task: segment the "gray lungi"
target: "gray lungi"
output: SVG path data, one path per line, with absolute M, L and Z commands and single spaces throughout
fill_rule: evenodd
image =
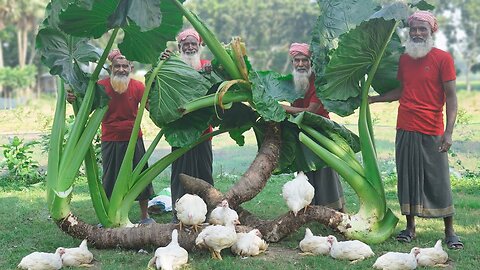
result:
M 438 151 L 441 141 L 441 136 L 435 136 L 398 129 L 396 136 L 396 159 L 398 179 L 397 189 L 402 215 L 412 215 L 422 217 L 444 217 L 453 216 L 454 211 L 449 173 L 448 158 L 447 153 Z
M 128 141 L 102 141 L 101 145 L 102 151 L 103 177 L 103 186 L 105 190 L 107 198 L 110 198 L 119 172 L 124 157 L 128 146 Z M 135 148 L 134 156 L 133 161 L 133 169 L 137 165 L 145 153 L 145 147 L 142 138 L 138 138 Z M 147 200 L 154 194 L 153 185 L 150 183 L 140 195 L 135 199 L 138 201 L 143 200 Z M 142 171 L 148 168 L 148 164 L 146 164 Z
M 316 205 L 320 205 L 328 207 L 336 210 L 340 210 L 344 206 L 345 202 L 344 198 L 343 189 L 339 180 L 339 177 L 336 171 L 329 167 L 325 167 L 317 171 L 306 172 L 306 176 L 308 177 L 309 181 L 315 189 L 315 194 L 311 204 Z
M 175 209 L 175 202 L 186 193 L 184 188 L 179 179 L 179 174 L 181 173 L 204 180 L 213 186 L 214 184 L 212 173 L 213 168 L 212 167 L 213 156 L 212 149 L 212 143 L 210 139 L 201 143 L 189 151 L 172 163 L 171 184 L 172 208 Z M 176 147 L 172 147 L 172 151 L 179 149 Z

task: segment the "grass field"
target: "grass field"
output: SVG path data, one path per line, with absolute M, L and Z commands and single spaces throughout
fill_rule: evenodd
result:
M 449 269 L 477 269 L 480 264 L 480 201 L 478 200 L 480 183 L 480 144 L 480 93 L 476 92 L 469 93 L 460 91 L 458 95 L 460 108 L 459 119 L 454 136 L 454 144 L 450 160 L 454 174 L 459 177 L 452 177 L 452 184 L 456 209 L 455 228 L 465 244 L 465 249 L 461 251 L 448 251 L 450 258 Z M 60 231 L 49 217 L 45 202 L 45 187 L 40 185 L 19 190 L 0 190 L 0 244 L 3 248 L 0 254 L 0 269 L 14 269 L 22 257 L 34 251 L 54 251 L 57 246 L 71 247 L 79 244 L 80 240 L 74 239 Z M 226 250 L 222 252 L 224 260 L 220 262 L 210 261 L 208 252 L 200 251 L 190 253 L 189 266 L 185 269 L 370 269 L 376 257 L 388 251 L 408 252 L 413 246 L 433 246 L 434 242 L 443 237 L 443 221 L 436 219 L 417 219 L 417 239 L 408 244 L 400 244 L 392 238 L 381 244 L 371 246 L 377 256 L 353 265 L 324 256 L 306 257 L 298 255 L 298 243 L 303 237 L 304 233 L 303 229 L 275 244 L 271 244 L 267 253 L 256 258 L 242 259 L 233 256 Z M 384 179 L 387 201 L 390 208 L 400 217 L 396 196 L 393 145 L 395 135 L 396 103 L 390 104 L 376 104 L 372 107 L 379 160 Z M 37 138 L 40 133 L 46 132 L 51 124 L 54 102 L 50 99 L 42 99 L 10 111 L 0 111 L 0 144 L 7 142 L 9 137 L 18 134 L 27 140 Z M 256 154 L 256 146 L 252 133 L 248 133 L 245 147 L 238 147 L 226 136 L 214 138 L 214 171 L 216 187 L 223 191 L 228 190 L 248 166 Z M 263 218 L 273 218 L 288 210 L 280 195 L 282 185 L 293 177 L 289 175 L 279 175 L 271 178 L 262 192 L 243 206 Z M 102 250 L 92 249 L 96 260 L 94 269 L 145 269 L 148 261 L 152 255 L 153 249 L 145 250 L 149 253 L 117 249 L 111 250 Z M 72 211 L 86 222 L 93 224 L 98 223 L 91 204 L 85 179 L 81 178 L 77 181 L 72 202 Z M 348 211 L 354 213 L 359 205 L 352 188 L 344 184 Z M 169 185 L 169 172 L 167 169 L 153 182 L 157 191 Z M 152 139 L 158 129 L 145 117 L 143 128 L 147 140 Z M 333 117 L 337 122 L 342 123 L 352 130 L 356 132 L 356 115 L 345 118 Z M 165 142 L 161 142 L 152 158 L 154 160 L 169 152 L 169 147 Z M 321 224 L 307 224 L 315 234 L 328 234 L 332 232 Z M 46 156 L 35 148 L 35 157 L 42 165 L 46 165 Z M 172 216 L 168 213 L 153 217 L 159 222 L 169 222 Z M 133 221 L 137 221 L 138 207 L 134 206 L 130 215 Z M 401 218 L 396 232 L 404 228 L 406 222 Z M 460 177 L 468 171 L 472 172 L 469 177 Z

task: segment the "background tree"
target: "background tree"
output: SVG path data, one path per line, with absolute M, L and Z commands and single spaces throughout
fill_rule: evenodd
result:
M 476 72 L 475 65 L 480 63 L 479 55 L 480 53 L 480 6 L 478 0 L 455 0 L 449 1 L 443 0 L 439 0 L 437 7 L 437 14 L 441 14 L 445 19 L 443 22 L 443 32 L 447 38 L 447 45 L 450 51 L 462 58 L 465 64 L 465 70 L 464 68 L 467 91 L 471 91 L 471 73 Z
M 309 42 L 311 30 L 319 13 L 319 9 L 315 1 L 303 0 L 298 1 L 292 0 L 270 0 L 262 1 L 248 0 L 244 1 L 228 0 L 196 0 L 187 2 L 186 6 L 193 11 L 208 25 L 221 41 L 228 43 L 232 36 L 239 36 L 245 41 L 250 61 L 257 70 L 275 70 L 285 73 L 289 67 L 288 48 L 291 42 Z

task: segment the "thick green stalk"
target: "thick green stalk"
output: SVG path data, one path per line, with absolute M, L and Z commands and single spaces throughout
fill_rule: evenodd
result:
M 345 236 L 346 234 L 347 238 L 360 240 L 368 244 L 377 244 L 382 243 L 388 239 L 393 234 L 395 229 L 398 222 L 398 218 L 395 215 L 391 210 L 392 209 L 388 209 L 381 220 L 374 220 L 367 229 L 361 230 L 356 230 L 354 225 L 346 231 Z
M 85 169 L 87 180 L 88 185 L 93 206 L 97 216 L 101 224 L 106 227 L 110 227 L 111 223 L 108 219 L 107 210 L 109 206 L 109 202 L 102 184 L 98 170 L 98 165 L 96 161 L 96 157 L 92 143 L 89 147 L 85 156 Z M 77 115 L 79 110 L 77 101 L 73 105 L 74 114 Z
M 161 60 L 153 70 L 146 84 L 145 89 L 137 114 L 134 125 L 123 161 L 114 187 L 110 201 L 110 206 L 108 214 L 110 219 L 113 223 L 122 225 L 128 221 L 128 213 L 122 213 L 118 211 L 125 195 L 128 191 L 130 185 L 130 181 L 136 181 L 131 178 L 133 173 L 133 158 L 139 131 L 140 131 L 140 126 L 150 90 L 154 79 L 160 70 L 165 60 Z
M 132 174 L 132 180 L 137 181 L 140 174 L 145 165 L 147 164 L 148 160 L 153 153 L 155 149 L 155 148 L 158 144 L 164 133 L 162 129 L 156 136 L 150 145 L 144 156 L 141 159 L 135 168 Z
M 347 164 L 347 163 L 318 144 L 304 133 L 300 131 L 299 136 L 299 141 L 301 142 L 322 159 L 325 163 L 336 171 L 345 179 L 354 190 L 359 198 L 361 206 L 359 214 L 365 217 L 371 216 L 372 215 L 371 211 L 374 211 L 374 215 L 377 217 L 383 217 L 384 211 L 383 207 L 379 207 L 383 202 L 379 196 L 377 196 L 376 191 L 373 186 Z
M 215 94 L 211 94 L 199 98 L 189 102 L 185 104 L 180 109 L 184 115 L 200 109 L 213 106 L 218 103 L 218 96 Z M 241 90 L 243 91 L 230 91 L 225 93 L 222 99 L 222 104 L 226 104 L 234 102 L 247 102 L 252 99 L 252 95 L 251 91 Z
M 48 159 L 48 164 L 46 180 L 47 184 L 47 201 L 50 212 L 54 218 L 61 218 L 64 211 L 56 211 L 54 202 L 55 194 L 53 191 L 57 184 L 58 178 L 58 173 L 60 158 L 62 154 L 62 146 L 63 142 L 66 108 L 65 94 L 64 83 L 62 79 L 57 79 L 57 97 L 55 113 L 50 140 Z
M 353 154 L 349 153 L 339 146 L 332 140 L 322 134 L 316 130 L 310 127 L 303 124 L 299 124 L 299 127 L 316 140 L 324 147 L 332 153 L 341 159 L 350 167 L 357 172 L 360 176 L 365 177 L 365 173 L 363 168 Z
M 69 166 L 72 159 L 77 154 L 75 151 L 77 143 L 83 132 L 90 113 L 94 98 L 94 94 L 99 74 L 111 48 L 119 29 L 117 27 L 113 32 L 105 49 L 91 77 L 83 100 L 73 126 L 66 145 L 60 163 L 60 169 L 65 173 L 63 169 Z M 74 180 L 74 174 L 69 173 L 67 178 L 61 171 L 59 177 L 61 178 L 56 191 L 65 191 L 71 188 Z
M 388 42 L 385 42 L 370 70 L 366 82 L 362 86 L 362 98 L 358 123 L 361 149 L 367 180 L 370 181 L 377 191 L 383 202 L 382 204 L 383 212 L 386 212 L 386 205 L 384 189 L 376 157 L 376 152 L 373 141 L 373 133 L 370 114 L 369 114 L 368 91 L 370 87 L 381 60 L 387 48 Z M 390 40 L 398 24 L 398 21 L 391 30 L 390 36 L 387 38 Z M 379 216 L 380 220 L 384 216 Z
M 59 166 L 55 172 L 49 170 L 49 174 L 57 174 L 56 180 L 50 182 L 54 184 L 50 187 L 53 189 L 51 193 L 47 195 L 50 208 L 50 212 L 53 219 L 58 220 L 64 218 L 69 214 L 70 210 L 69 204 L 73 187 L 74 178 L 75 174 L 65 171 L 73 158 L 77 153 L 74 152 L 77 143 L 83 132 L 86 121 L 87 122 L 93 101 L 94 93 L 99 74 L 110 50 L 112 46 L 119 29 L 117 27 L 113 32 L 107 45 L 88 84 L 85 96 L 77 115 L 66 145 L 60 156 Z M 65 93 L 62 93 L 62 102 L 65 103 Z M 81 161 L 75 169 L 76 173 L 81 164 Z M 53 133 L 57 131 L 52 131 L 52 135 L 53 136 L 58 136 Z M 62 125 L 64 125 L 65 117 L 64 115 Z M 64 176 L 68 173 L 68 177 Z M 65 91 L 62 86 L 62 91 Z M 95 129 L 98 129 L 98 125 Z
M 75 155 L 70 159 L 70 163 L 66 166 L 60 169 L 61 175 L 64 175 L 65 178 L 75 178 L 77 173 L 78 169 L 83 161 L 87 152 L 91 145 L 91 143 L 96 134 L 98 129 L 105 114 L 108 109 L 108 106 L 104 106 L 103 108 L 97 108 L 92 115 L 89 120 L 80 138 L 77 142 L 76 146 L 74 150 Z
M 176 0 L 171 0 L 175 4 L 201 36 L 203 41 L 205 42 L 212 53 L 215 57 L 228 73 L 232 79 L 243 79 L 241 73 L 232 59 L 223 46 L 216 37 L 204 23 L 192 12 L 183 6 L 183 4 Z
M 125 196 L 121 207 L 120 212 L 124 214 L 128 214 L 129 210 L 135 199 L 147 186 L 152 180 L 177 159 L 190 150 L 199 144 L 212 137 L 231 130 L 227 129 L 224 130 L 217 130 L 207 134 L 203 135 L 195 142 L 191 144 L 184 147 L 178 149 L 163 157 L 152 165 L 148 169 L 141 173 L 134 186 L 130 188 L 128 192 Z

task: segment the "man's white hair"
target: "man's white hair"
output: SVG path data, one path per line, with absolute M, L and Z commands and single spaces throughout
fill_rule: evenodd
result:
M 127 91 L 130 80 L 130 74 L 128 75 L 112 75 L 110 78 L 110 82 L 114 91 L 120 94 L 122 94 Z
M 308 90 L 310 86 L 310 77 L 312 73 L 312 70 L 309 66 L 308 70 L 304 71 L 299 71 L 295 68 L 294 67 L 292 72 L 295 89 L 295 91 L 303 96 Z
M 415 59 L 423 58 L 424 57 L 430 52 L 434 45 L 434 41 L 433 37 L 429 32 L 428 36 L 425 41 L 421 42 L 414 42 L 413 38 L 410 37 L 406 42 L 405 45 L 405 53 L 406 53 L 410 56 Z
M 190 66 L 196 70 L 200 70 L 202 67 L 201 68 L 200 53 L 200 48 L 196 53 L 192 54 L 188 54 L 183 52 L 184 51 L 180 51 L 180 56 L 183 61 Z

